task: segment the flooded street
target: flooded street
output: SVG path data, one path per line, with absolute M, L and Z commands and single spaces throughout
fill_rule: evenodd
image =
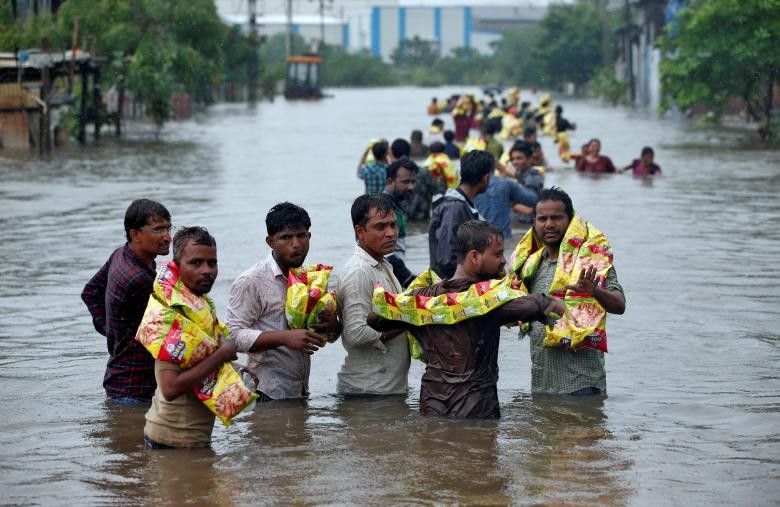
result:
M 334 396 L 344 348 L 334 343 L 313 355 L 309 405 L 276 402 L 240 416 L 229 430 L 216 425 L 211 450 L 148 451 L 142 447 L 144 408 L 120 408 L 106 403 L 102 380 L 107 357 L 105 339 L 98 335 L 79 296 L 84 284 L 124 240 L 123 215 L 133 198 L 148 197 L 166 204 L 176 225 L 205 225 L 218 240 L 220 275 L 211 293 L 223 318 L 231 281 L 266 254 L 264 216 L 272 205 L 286 199 L 305 207 L 312 217 L 310 261 L 343 266 L 355 246 L 348 209 L 364 184 L 354 176 L 359 157 L 371 137 L 404 137 L 431 124 L 424 108 L 432 96 L 442 97 L 461 89 L 333 90 L 334 97 L 317 103 L 263 102 L 254 111 L 243 105 L 219 105 L 197 119 L 167 126 L 159 140 L 148 134 L 54 154 L 51 160 L 0 155 L 0 257 L 4 272 L 0 289 L 0 407 L 3 429 L 0 433 L 1 504 L 190 504 L 198 505 L 349 504 L 372 505 L 421 504 L 777 505 L 780 498 L 780 280 L 780 163 L 780 151 L 737 143 L 748 134 L 697 128 L 587 101 L 562 100 L 567 118 L 576 123 L 572 148 L 596 136 L 617 167 L 629 163 L 645 145 L 652 145 L 665 175 L 649 182 L 621 174 L 587 178 L 563 168 L 547 174 L 547 185 L 559 185 L 571 195 L 576 209 L 609 237 L 628 304 L 625 316 L 609 316 L 608 398 L 601 400 L 530 396 L 529 344 L 513 330 L 502 331 L 499 390 L 503 418 L 498 423 L 425 419 L 417 414 L 422 363 L 412 364 L 409 397 L 344 402 Z M 418 233 L 407 240 L 409 265 L 416 270 L 428 267 L 427 235 Z M 550 138 L 541 139 L 550 165 L 561 166 Z

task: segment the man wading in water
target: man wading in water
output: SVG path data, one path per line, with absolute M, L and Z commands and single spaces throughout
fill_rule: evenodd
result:
M 427 359 L 420 392 L 420 410 L 423 415 L 471 418 L 500 418 L 500 410 L 497 393 L 498 369 L 497 361 L 501 326 L 519 321 L 546 320 L 551 311 L 562 315 L 564 308 L 561 301 L 542 294 L 534 294 L 509 301 L 484 315 L 468 319 L 456 324 L 440 325 L 412 326 L 399 321 L 387 320 L 372 313 L 368 319 L 368 324 L 378 331 L 389 332 L 408 330 L 420 341 Z M 412 294 L 429 297 L 465 291 L 474 283 L 503 277 L 505 264 L 503 236 L 501 230 L 484 221 L 473 220 L 460 225 L 456 235 L 457 255 L 457 268 L 452 278 L 429 287 L 413 290 Z
M 153 290 L 156 266 L 155 259 L 158 255 L 167 255 L 171 244 L 171 219 L 169 211 L 160 203 L 146 199 L 139 199 L 131 203 L 126 212 L 124 222 L 127 243 L 113 252 L 109 259 L 84 287 L 81 297 L 92 316 L 95 329 L 106 338 L 109 357 L 104 378 L 103 385 L 109 399 L 119 403 L 149 403 L 155 392 L 154 360 L 141 344 L 135 340 L 136 330 L 141 322 L 148 299 Z
M 606 391 L 606 375 L 604 367 L 604 354 L 601 350 L 585 349 L 574 352 L 561 348 L 546 348 L 542 346 L 546 333 L 545 326 L 534 321 L 529 330 L 532 367 L 532 392 L 582 395 L 599 394 Z M 565 192 L 555 186 L 542 191 L 535 208 L 534 233 L 544 248 L 540 264 L 536 272 L 524 281 L 529 291 L 549 293 L 556 271 L 562 241 L 575 214 L 571 199 Z M 594 268 L 584 269 L 575 284 L 566 285 L 565 289 L 581 294 L 590 294 L 608 313 L 623 314 L 625 310 L 625 298 L 614 268 L 610 267 L 606 275 L 604 289 L 600 285 Z

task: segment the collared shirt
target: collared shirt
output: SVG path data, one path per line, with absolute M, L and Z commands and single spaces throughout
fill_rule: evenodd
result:
M 606 378 L 604 353 L 598 350 L 584 349 L 574 353 L 562 349 L 544 348 L 542 344 L 546 333 L 544 325 L 534 321 L 529 329 L 532 370 L 532 392 L 567 394 L 583 388 L 594 387 L 606 392 Z M 536 273 L 526 282 L 529 292 L 548 293 L 554 277 L 557 261 L 551 261 L 544 251 L 540 266 Z M 605 290 L 617 290 L 623 293 L 622 287 L 618 281 L 614 267 L 607 272 Z
M 84 287 L 81 297 L 92 316 L 95 329 L 106 338 L 109 357 L 103 383 L 107 395 L 112 398 L 133 398 L 141 400 L 151 400 L 156 387 L 154 372 L 154 359 L 135 338 L 137 329 L 142 319 L 149 297 L 152 293 L 155 274 L 155 264 L 146 265 L 133 251 L 128 244 L 114 251 L 108 260 Z
M 366 194 L 370 193 L 381 192 L 385 189 L 387 181 L 387 164 L 379 162 L 374 162 L 370 163 L 364 164 L 359 168 L 358 174 L 359 178 L 365 181 L 365 192 Z
M 515 181 L 506 178 L 493 176 L 490 180 L 487 190 L 475 198 L 474 203 L 482 216 L 493 225 L 500 228 L 505 238 L 511 237 L 511 206 L 518 203 L 531 207 L 535 206 L 537 199 L 536 193 L 520 185 Z
M 284 307 L 287 293 L 287 278 L 270 252 L 267 257 L 240 275 L 231 286 L 226 316 L 226 323 L 233 338 L 236 342 L 238 351 L 247 353 L 249 359 L 247 367 L 258 379 L 257 389 L 273 399 L 299 398 L 308 396 L 308 385 L 310 369 L 310 355 L 282 346 L 256 352 L 248 352 L 262 332 L 288 330 Z
M 360 246 L 356 246 L 353 256 L 347 261 L 339 278 L 337 288 L 337 300 L 343 326 L 341 341 L 347 352 L 344 362 L 338 375 L 337 392 L 344 394 L 397 394 L 406 393 L 408 386 L 407 380 L 410 363 L 410 356 L 407 337 L 404 333 L 384 343 L 381 340 L 381 333 L 370 328 L 365 321 L 372 310 L 371 299 L 375 285 L 379 283 L 389 291 L 396 293 L 401 292 L 402 288 L 393 273 L 391 265 L 384 259 L 378 261 L 372 257 Z

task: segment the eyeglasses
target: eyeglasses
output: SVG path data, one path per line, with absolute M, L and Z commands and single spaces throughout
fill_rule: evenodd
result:
M 138 230 L 160 236 L 163 236 L 167 234 L 170 234 L 177 229 L 172 225 L 166 227 L 144 228 L 138 229 Z

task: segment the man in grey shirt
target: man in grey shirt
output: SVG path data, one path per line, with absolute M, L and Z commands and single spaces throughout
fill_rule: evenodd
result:
M 288 202 L 283 202 L 271 208 L 266 217 L 267 234 L 266 241 L 271 250 L 268 256 L 239 276 L 231 286 L 226 323 L 239 351 L 247 353 L 249 360 L 247 368 L 257 380 L 257 391 L 262 401 L 307 397 L 310 368 L 310 356 L 325 344 L 325 337 L 304 329 L 289 329 L 285 315 L 285 304 L 287 292 L 287 277 L 290 268 L 298 268 L 304 263 L 309 247 L 311 222 L 306 210 Z M 320 322 L 314 326 L 321 333 L 339 334 L 341 326 L 336 315 L 327 313 L 320 316 Z
M 358 197 L 352 205 L 351 214 L 357 242 L 353 256 L 349 259 L 339 277 L 337 288 L 337 301 L 343 324 L 342 343 L 348 353 L 338 375 L 337 390 L 339 394 L 354 395 L 370 394 L 375 395 L 406 394 L 408 387 L 407 380 L 410 358 L 407 338 L 403 330 L 384 332 L 376 331 L 367 325 L 367 318 L 372 309 L 372 293 L 377 282 L 389 291 L 396 293 L 401 292 L 402 288 L 385 256 L 394 251 L 398 235 L 398 230 L 393 200 L 388 194 L 372 193 Z
M 604 367 L 604 352 L 592 349 L 584 349 L 574 352 L 565 349 L 547 348 L 542 346 L 546 332 L 543 324 L 533 322 L 529 333 L 532 365 L 532 392 L 583 395 L 606 393 L 606 375 Z M 530 293 L 548 293 L 552 284 L 558 260 L 561 242 L 574 215 L 574 209 L 570 197 L 557 186 L 542 190 L 535 208 L 534 233 L 545 248 L 539 268 L 525 283 Z M 625 310 L 625 298 L 613 266 L 607 273 L 604 289 L 598 286 L 595 268 L 585 270 L 576 284 L 566 287 L 578 293 L 589 294 L 609 313 L 622 315 Z

